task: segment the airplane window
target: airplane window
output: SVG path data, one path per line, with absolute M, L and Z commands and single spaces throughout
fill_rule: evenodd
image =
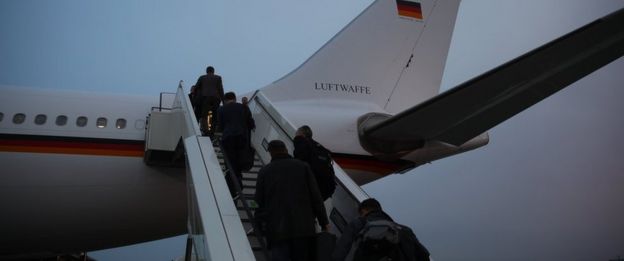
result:
M 0 112 L 0 123 L 3 119 L 4 114 Z
M 96 122 L 96 126 L 99 128 L 105 128 L 107 124 L 107 119 L 103 117 L 99 117 L 101 118 L 98 118 Z
M 58 117 L 57 115 L 56 121 L 56 125 L 61 126 L 67 125 L 66 124 L 68 119 L 67 116 L 63 115 L 59 115 Z
M 17 124 L 21 124 L 25 121 L 26 115 L 22 113 L 17 113 L 19 114 L 15 114 L 13 118 L 13 123 Z
M 82 127 L 86 126 L 88 121 L 87 117 L 83 116 L 81 116 L 77 118 L 76 123 L 77 126 Z
M 119 129 L 124 129 L 126 126 L 126 120 L 124 119 L 117 119 L 116 124 L 116 128 Z
M 43 114 L 38 114 L 37 116 L 36 114 L 35 121 L 34 119 L 35 124 L 40 125 L 46 124 L 45 123 L 47 119 L 47 116 Z

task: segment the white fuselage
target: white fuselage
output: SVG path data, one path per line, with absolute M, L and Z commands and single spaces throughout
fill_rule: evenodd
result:
M 143 162 L 145 120 L 152 106 L 158 106 L 157 98 L 150 98 L 61 92 L 57 91 L 0 89 L 0 112 L 2 116 L 0 123 L 0 203 L 3 219 L 0 223 L 0 255 L 27 253 L 47 254 L 108 248 L 186 233 L 186 212 L 185 169 L 150 167 Z M 81 117 L 87 118 L 86 124 L 81 127 L 78 122 Z M 25 121 L 19 123 L 22 114 Z

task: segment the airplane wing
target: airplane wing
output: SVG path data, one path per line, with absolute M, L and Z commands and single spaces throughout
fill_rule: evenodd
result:
M 436 140 L 457 146 L 462 144 L 589 74 L 624 55 L 624 9 L 621 9 L 538 48 L 414 107 L 391 117 L 387 116 L 382 120 L 378 119 L 359 126 L 360 141 L 365 148 L 385 153 L 396 153 L 402 151 L 416 149 L 426 141 Z

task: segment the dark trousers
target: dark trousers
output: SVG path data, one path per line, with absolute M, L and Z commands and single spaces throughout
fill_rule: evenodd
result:
M 312 236 L 310 237 L 306 237 L 280 240 L 272 241 L 271 250 L 271 261 L 310 261 L 314 260 L 314 237 Z
M 247 146 L 247 143 L 244 135 L 237 135 L 235 136 L 226 136 L 222 137 L 221 143 L 223 146 L 225 157 L 229 160 L 230 166 L 229 165 L 230 170 L 228 175 L 234 174 L 237 179 L 242 191 L 242 177 L 240 164 L 241 154 L 242 150 Z M 225 178 L 232 196 L 236 195 L 236 190 L 232 181 L 230 177 Z
M 219 98 L 211 96 L 202 96 L 199 101 L 200 109 L 200 129 L 204 134 L 212 137 L 215 131 L 216 125 L 217 113 L 218 107 L 219 109 L 220 102 Z

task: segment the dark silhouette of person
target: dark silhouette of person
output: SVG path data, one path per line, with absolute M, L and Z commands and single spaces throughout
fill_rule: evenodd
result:
M 203 135 L 207 135 L 212 138 L 214 134 L 216 113 L 218 109 L 224 94 L 222 80 L 221 76 L 215 74 L 215 69 L 211 66 L 206 67 L 206 74 L 199 77 L 196 84 L 195 84 L 199 98 L 200 114 L 200 128 Z
M 351 249 L 360 232 L 369 221 L 384 220 L 388 220 L 394 222 L 390 216 L 383 211 L 379 202 L 372 197 L 361 202 L 358 208 L 359 214 L 360 216 L 349 223 L 338 240 L 334 249 L 332 256 L 332 261 L 342 261 L 352 254 L 355 249 Z M 399 260 L 407 260 L 411 261 L 430 260 L 428 251 L 418 240 L 412 230 L 408 227 L 400 225 L 402 229 L 399 234 L 401 239 L 400 246 L 403 258 Z
M 249 146 L 249 141 L 247 137 L 248 130 L 247 129 L 248 122 L 253 121 L 248 108 L 241 104 L 236 102 L 236 95 L 232 91 L 224 94 L 224 105 L 219 108 L 217 117 L 219 129 L 222 131 L 221 142 L 226 157 L 230 163 L 231 172 L 238 178 L 239 185 L 242 186 L 241 163 L 243 150 Z M 236 191 L 233 183 L 231 183 L 231 179 L 228 178 L 227 180 L 230 191 L 233 196 L 236 196 Z
M 256 128 L 254 119 L 253 118 L 250 110 L 248 106 L 248 98 L 243 96 L 240 103 L 246 107 L 246 113 L 249 114 L 248 120 L 249 119 L 250 119 L 247 123 L 247 137 L 249 142 L 251 142 L 251 131 L 256 129 L 254 128 Z
M 312 130 L 308 125 L 304 125 L 297 129 L 295 136 L 293 140 L 294 148 L 293 154 L 295 158 L 299 159 L 309 164 L 317 180 L 322 197 L 324 201 L 331 197 L 335 190 L 336 185 L 334 179 L 335 176 L 331 162 L 331 157 L 330 152 L 319 143 L 312 138 L 313 136 Z
M 259 210 L 264 213 L 267 228 L 266 234 L 271 246 L 272 260 L 290 260 L 305 261 L 310 260 L 314 257 L 315 233 L 316 235 L 315 219 L 317 219 L 323 231 L 329 231 L 329 223 L 320 193 L 314 176 L 309 166 L 305 163 L 290 156 L 284 143 L 278 140 L 273 140 L 268 145 L 268 150 L 272 158 L 270 163 L 265 166 L 259 171 L 255 197 Z
M 199 98 L 198 99 L 199 95 L 197 93 L 197 89 L 196 85 L 193 85 L 191 88 L 189 93 L 188 96 L 191 103 L 196 120 L 199 120 L 200 118 L 200 111 L 198 102 Z

